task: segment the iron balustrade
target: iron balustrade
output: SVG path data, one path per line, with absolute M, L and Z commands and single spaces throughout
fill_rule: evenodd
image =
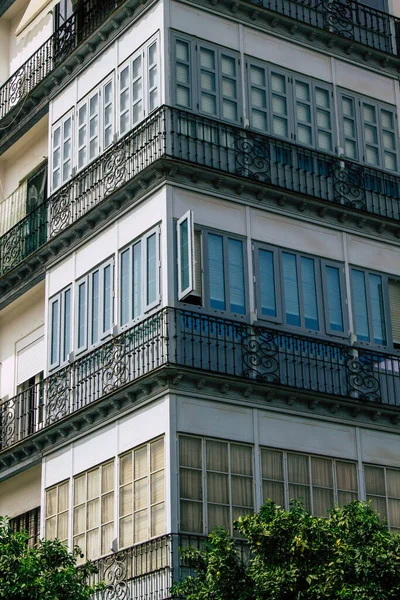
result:
M 18 68 L 0 88 L 0 120 L 4 117 L 25 98 L 49 75 L 64 62 L 67 57 L 100 26 L 103 21 L 118 7 L 126 0 L 82 0 L 75 11 L 32 55 L 29 59 Z
M 6 448 L 55 423 L 152 372 L 164 366 L 180 367 L 239 379 L 244 381 L 282 387 L 388 406 L 400 407 L 400 355 L 357 348 L 345 344 L 272 329 L 262 325 L 247 323 L 178 308 L 163 308 L 91 351 L 24 391 L 0 404 L 0 432 L 1 448 Z
M 247 2 L 260 8 L 266 9 L 302 22 L 322 30 L 336 34 L 352 41 L 358 42 L 373 49 L 390 54 L 399 53 L 396 44 L 397 40 L 399 20 L 394 16 L 354 0 L 244 0 Z
M 271 186 L 321 200 L 325 202 L 400 221 L 400 178 L 389 173 L 251 131 L 166 106 L 160 108 L 75 176 L 67 183 L 0 237 L 0 277 L 13 269 L 48 241 L 56 237 L 158 160 L 163 158 L 175 159 Z
M 172 584 L 183 579 L 188 575 L 194 573 L 184 561 L 180 553 L 180 549 L 189 546 L 199 549 L 204 547 L 205 537 L 191 534 L 167 534 L 93 561 L 99 572 L 89 578 L 89 583 L 105 582 L 105 589 L 96 595 L 97 600 L 166 600 L 171 598 L 170 591 Z M 239 557 L 245 560 L 249 557 L 249 551 L 248 544 L 243 540 L 234 540 Z

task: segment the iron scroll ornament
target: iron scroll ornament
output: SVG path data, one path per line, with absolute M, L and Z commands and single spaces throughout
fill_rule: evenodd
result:
M 273 333 L 254 326 L 253 331 L 242 338 L 243 376 L 261 382 L 280 383 L 279 366 L 279 350 L 277 342 L 277 335 Z
M 246 135 L 238 135 L 235 139 L 234 145 L 235 151 L 236 174 L 243 177 L 247 177 L 254 180 L 266 183 L 271 183 L 271 161 L 270 150 L 268 142 L 256 136 Z
M 127 558 L 127 553 L 119 553 L 111 556 L 103 561 L 104 573 L 104 579 L 106 586 L 102 592 L 101 600 L 131 600 L 131 596 L 127 582 L 128 575 Z
M 374 370 L 380 360 L 385 360 L 384 357 L 364 353 L 361 351 L 356 351 L 352 348 L 345 349 L 346 357 L 346 368 L 348 393 L 350 397 L 355 397 L 360 400 L 378 402 L 382 402 L 380 384 L 378 377 L 378 373 Z

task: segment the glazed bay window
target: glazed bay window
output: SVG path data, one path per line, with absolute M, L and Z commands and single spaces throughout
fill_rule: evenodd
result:
M 225 311 L 235 314 L 246 315 L 247 305 L 245 281 L 245 245 L 243 240 L 232 235 L 222 234 L 204 229 L 193 229 L 192 215 L 190 211 L 177 221 L 178 259 L 178 298 L 189 303 L 203 305 L 210 310 Z
M 179 447 L 180 532 L 207 534 L 216 526 L 224 526 L 233 534 L 233 521 L 242 515 L 254 512 L 253 450 L 252 446 L 223 441 L 187 436 L 179 436 Z
M 73 544 L 79 546 L 87 561 L 109 553 L 114 537 L 114 460 L 103 464 L 74 478 L 73 507 Z
M 269 499 L 288 510 L 290 500 L 295 499 L 301 500 L 305 509 L 317 516 L 328 516 L 327 511 L 337 505 L 342 506 L 358 498 L 358 489 L 357 466 L 355 462 L 351 462 L 272 449 L 262 448 L 261 453 L 262 471 L 263 501 Z
M 160 303 L 160 287 L 159 276 L 160 268 L 159 243 L 160 231 L 158 227 L 146 234 L 120 253 L 120 325 L 125 325 L 139 317 Z
M 203 115 L 236 123 L 241 122 L 240 77 L 239 55 L 232 51 L 182 36 L 177 36 L 173 38 L 174 56 L 174 101 L 177 107 L 188 109 L 192 109 Z
M 367 500 L 371 500 L 372 506 L 382 519 L 386 521 L 391 531 L 399 532 L 400 528 L 400 470 L 391 468 L 368 465 L 364 465 L 364 475 Z
M 49 365 L 50 369 L 54 368 L 63 364 L 68 360 L 69 354 L 72 350 L 71 343 L 72 309 L 72 288 L 69 286 L 51 299 L 49 305 Z
M 123 135 L 131 129 L 152 112 L 159 104 L 158 42 L 154 40 L 139 50 L 129 59 L 124 64 L 119 70 L 118 77 L 118 113 L 119 135 Z
M 79 280 L 76 284 L 75 290 L 76 298 L 76 348 L 77 352 L 85 350 L 89 347 L 95 345 L 110 334 L 113 326 L 113 291 L 114 269 L 113 260 L 109 260 L 96 269 Z
M 358 341 L 398 348 L 400 347 L 400 281 L 391 278 L 387 275 L 353 267 L 351 271 L 352 297 L 355 332 Z
M 249 114 L 251 127 L 264 133 L 291 141 L 326 152 L 334 152 L 333 119 L 333 93 L 331 87 L 321 82 L 301 78 L 289 72 L 279 70 L 267 64 L 248 60 L 246 64 L 248 80 Z
M 344 291 L 344 273 L 343 266 L 334 262 L 261 244 L 254 244 L 255 277 L 257 296 L 257 310 L 258 318 L 285 325 L 292 328 L 301 329 L 305 331 L 322 332 L 332 335 L 346 337 L 347 333 L 347 325 L 344 310 L 345 304 L 343 295 Z
M 164 449 L 164 438 L 159 438 L 122 455 L 120 459 L 119 482 L 119 547 L 121 548 L 162 535 L 165 531 L 165 482 Z
M 395 108 L 387 105 L 342 91 L 339 95 L 339 106 L 341 113 L 341 145 L 344 149 L 344 154 L 347 158 L 361 162 L 368 166 L 393 172 L 398 172 L 398 126 Z
M 65 481 L 46 490 L 45 501 L 46 505 L 45 512 L 45 535 L 46 539 L 52 540 L 56 538 L 66 544 L 68 543 L 68 527 L 69 505 L 69 481 Z

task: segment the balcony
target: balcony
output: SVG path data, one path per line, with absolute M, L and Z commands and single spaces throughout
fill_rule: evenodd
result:
M 163 159 L 197 169 L 194 175 L 198 178 L 198 167 L 205 167 L 209 176 L 215 177 L 223 174 L 234 176 L 240 185 L 240 180 L 259 185 L 257 193 L 263 195 L 262 189 L 290 193 L 295 194 L 301 202 L 316 201 L 319 213 L 335 206 L 341 216 L 349 210 L 356 212 L 357 223 L 367 216 L 381 217 L 391 220 L 397 233 L 400 223 L 400 177 L 329 155 L 176 109 L 162 107 L 88 166 L 0 237 L 0 292 L 2 284 L 1 279 L 21 266 L 27 266 L 28 274 L 33 272 L 35 263 L 40 267 L 52 253 L 51 244 L 75 228 L 80 236 L 81 223 L 86 219 L 91 223 L 89 229 L 94 227 L 96 218 L 102 220 L 101 214 L 96 217 L 96 206 L 99 212 L 109 203 L 118 207 L 126 199 L 125 188 L 140 175 L 142 183 L 146 184 L 146 169 L 153 168 Z M 153 172 L 148 179 L 152 182 L 156 179 Z
M 394 16 L 371 7 L 356 0 L 244 0 L 252 5 L 264 10 L 271 11 L 321 30 L 340 36 L 352 42 L 356 42 L 378 51 L 393 55 L 398 54 L 397 39 L 399 20 Z
M 179 549 L 189 546 L 201 549 L 205 540 L 204 536 L 181 534 L 168 534 L 141 544 L 136 545 L 95 561 L 94 562 L 98 569 L 98 574 L 91 577 L 90 584 L 105 581 L 106 587 L 98 596 L 98 600 L 166 600 L 171 598 L 170 589 L 173 583 L 183 579 L 190 574 L 194 574 L 180 558 Z M 235 540 L 237 552 L 245 561 L 249 555 L 248 545 L 245 541 Z
M 371 404 L 377 407 L 400 408 L 400 356 L 352 347 L 348 345 L 284 332 L 259 325 L 254 325 L 176 308 L 164 308 L 26 390 L 0 404 L 1 423 L 0 428 L 1 449 L 5 449 L 55 424 L 100 400 L 128 387 L 148 375 L 167 367 L 186 369 L 191 373 L 206 374 L 276 389 L 297 390 L 352 402 L 360 406 Z

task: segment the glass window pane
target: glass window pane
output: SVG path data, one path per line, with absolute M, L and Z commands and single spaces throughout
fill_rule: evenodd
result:
M 130 248 L 121 254 L 121 292 L 120 290 L 121 298 L 121 325 L 125 324 L 130 320 L 129 309 L 129 296 L 130 280 L 129 275 L 130 253 Z
M 157 297 L 157 256 L 156 247 L 157 239 L 155 233 L 147 238 L 147 304 L 151 304 L 156 301 Z
M 189 252 L 189 226 L 188 219 L 186 219 L 179 224 L 180 230 L 180 284 L 181 286 L 180 293 L 187 289 L 190 283 L 190 275 Z
M 202 503 L 196 502 L 180 501 L 180 530 L 186 532 L 203 533 L 203 507 Z
M 103 333 L 108 331 L 111 329 L 112 319 L 112 280 L 111 276 L 112 272 L 112 268 L 110 264 L 104 268 L 104 277 L 103 300 L 103 320 L 102 329 Z
M 59 334 L 59 300 L 55 300 L 51 306 L 51 364 L 54 364 L 58 362 Z
M 316 457 L 311 457 L 312 473 L 312 479 L 313 485 L 333 488 L 333 473 L 332 469 L 333 467 L 331 459 L 327 459 Z
M 378 344 L 386 344 L 386 333 L 384 311 L 382 283 L 382 279 L 379 275 L 369 274 L 369 285 L 370 293 L 371 311 L 373 334 L 374 342 Z
M 288 325 L 301 326 L 300 315 L 300 311 L 298 287 L 296 256 L 285 252 L 282 255 L 283 276 L 284 294 L 286 317 L 286 321 Z
M 305 326 L 310 329 L 317 330 L 319 329 L 316 285 L 314 260 L 306 257 L 301 257 L 301 272 L 304 312 Z
M 231 312 L 242 314 L 245 314 L 245 295 L 244 272 L 243 245 L 241 241 L 229 238 L 228 241 L 228 257 L 229 279 L 229 286 L 230 308 Z
M 223 504 L 229 504 L 230 501 L 229 496 L 229 476 L 225 474 L 211 472 L 207 472 L 207 498 L 209 502 L 213 502 Z
M 308 456 L 297 454 L 288 453 L 287 457 L 288 463 L 288 474 L 289 482 L 298 483 L 309 483 L 309 461 Z
M 366 290 L 365 277 L 363 272 L 358 270 L 352 269 L 352 292 L 353 308 L 355 320 L 355 327 L 358 340 L 367 341 L 370 339 L 369 335 L 368 316 L 367 305 Z
M 142 246 L 140 241 L 133 246 L 133 262 L 132 266 L 133 270 L 132 303 L 132 317 L 135 318 L 141 315 L 142 309 L 142 260 L 141 256 L 142 252 Z
M 223 249 L 223 240 L 222 236 L 212 234 L 208 234 L 208 272 L 209 282 L 210 304 L 212 309 L 226 310 L 225 291 L 224 264 Z
M 180 449 L 179 453 L 180 465 L 193 468 L 202 468 L 202 456 L 201 454 L 202 442 L 200 438 L 196 438 L 180 436 L 179 441 L 179 447 Z
M 71 351 L 71 290 L 66 290 L 64 293 L 64 307 L 63 330 L 63 361 L 67 360 L 68 356 Z
M 355 464 L 343 462 L 336 461 L 336 469 L 337 483 L 338 489 L 356 492 L 358 491 L 358 486 L 357 469 Z
M 92 275 L 92 285 L 91 320 L 91 343 L 93 344 L 97 342 L 99 337 L 99 303 L 100 299 L 99 294 L 99 272 L 97 269 Z
M 218 471 L 228 473 L 228 444 L 224 442 L 220 442 L 207 440 L 206 444 L 207 464 L 207 470 Z
M 388 496 L 396 498 L 400 498 L 400 470 L 392 469 L 386 469 L 387 486 L 387 490 Z
M 384 469 L 379 467 L 364 466 L 364 473 L 366 490 L 367 494 L 373 494 L 380 495 L 384 496 L 386 494 L 385 487 L 385 480 Z
M 85 344 L 86 338 L 86 283 L 84 282 L 79 285 L 78 290 L 78 348 L 82 348 Z
M 344 332 L 344 328 L 342 310 L 341 292 L 340 285 L 340 278 L 339 269 L 335 267 L 326 266 L 325 274 L 326 274 L 327 301 L 328 307 L 328 318 L 329 326 L 332 331 Z
M 261 310 L 262 314 L 271 317 L 277 317 L 275 282 L 274 261 L 273 256 L 273 252 L 259 249 L 259 271 L 261 306 Z
M 262 462 L 262 477 L 264 478 L 278 480 L 283 481 L 284 477 L 283 468 L 283 452 L 271 450 L 263 449 L 261 454 Z
M 202 488 L 202 472 L 199 470 L 188 469 L 181 467 L 180 470 L 180 497 L 186 499 L 202 501 L 203 497 Z
M 231 444 L 230 447 L 231 469 L 231 473 L 239 474 L 243 475 L 252 476 L 253 474 L 253 452 L 251 447 L 240 445 L 235 444 Z
M 220 527 L 222 526 L 230 530 L 232 526 L 230 514 L 230 510 L 228 506 L 220 506 L 213 504 L 207 504 L 208 520 L 208 531 L 212 531 L 213 527 Z

